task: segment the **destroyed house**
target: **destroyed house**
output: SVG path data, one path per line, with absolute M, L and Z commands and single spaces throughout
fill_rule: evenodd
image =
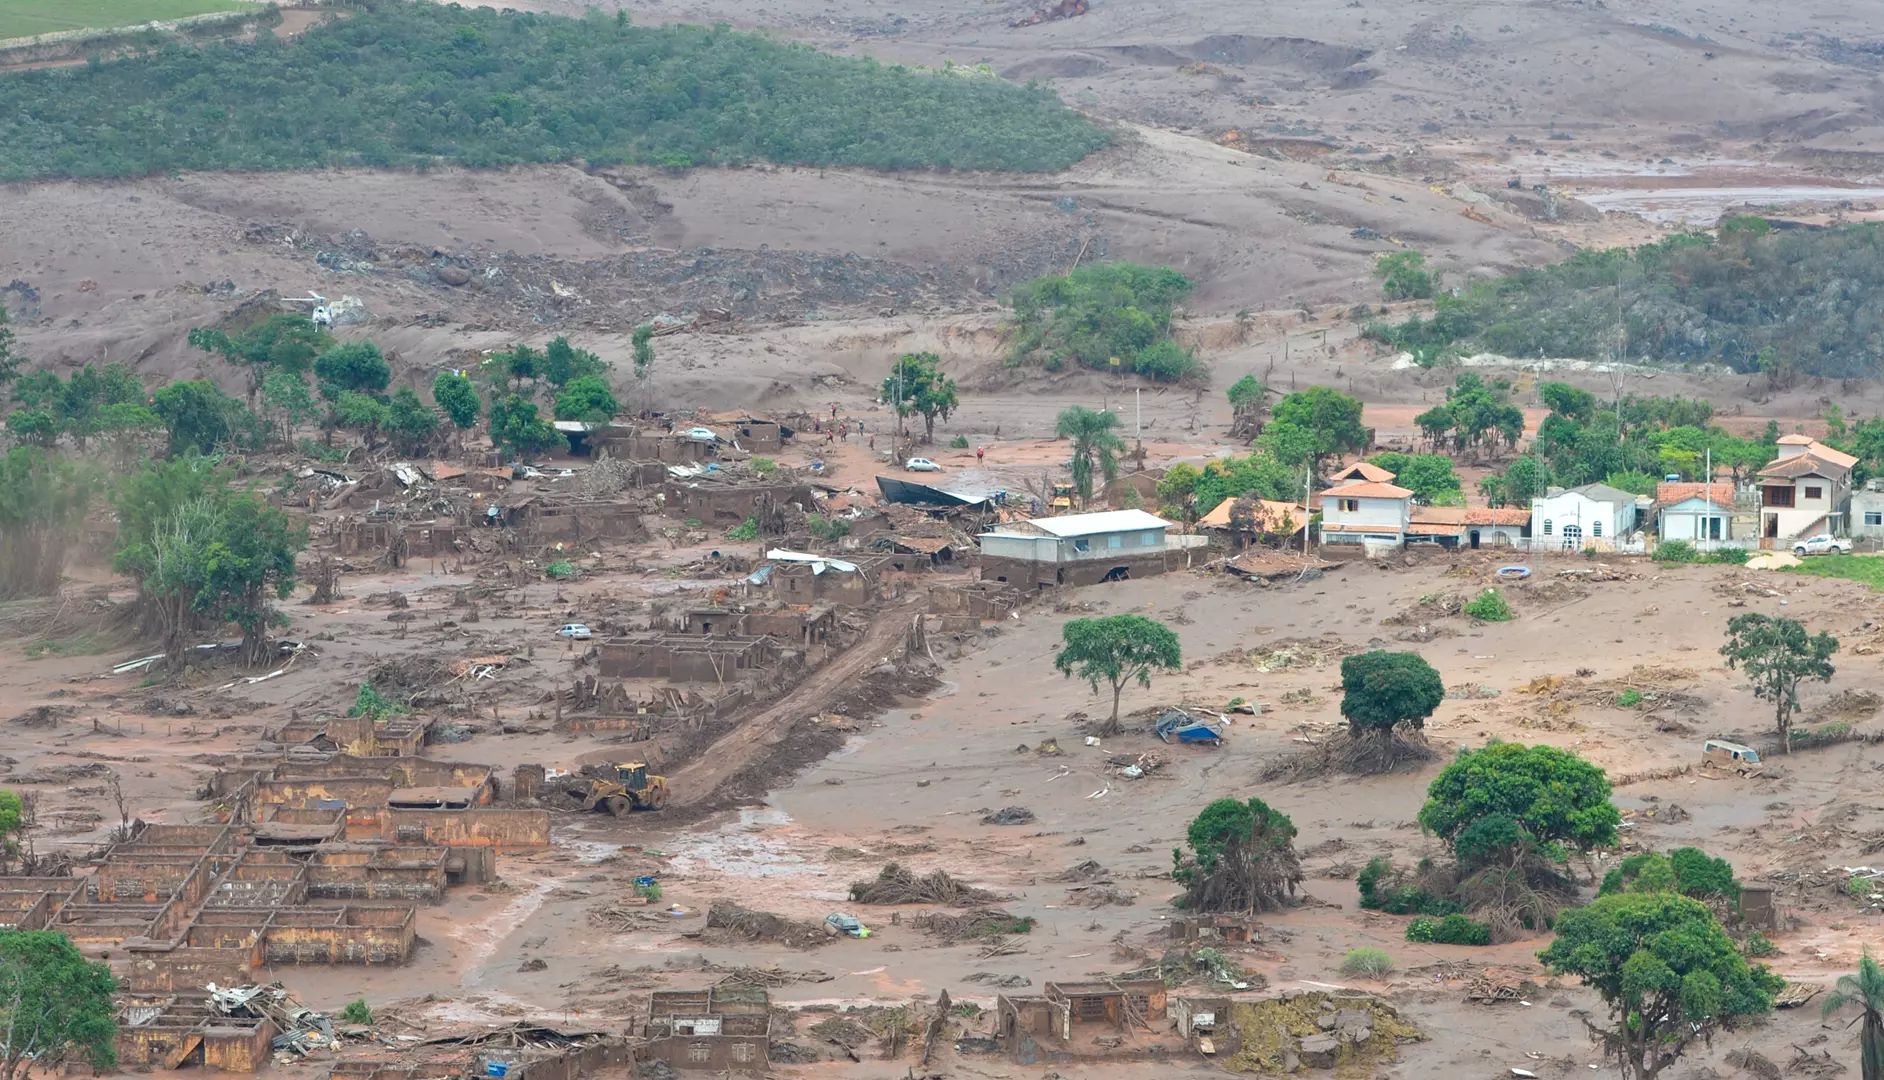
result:
M 768 1065 L 771 1028 L 770 996 L 762 989 L 745 989 L 720 986 L 707 989 L 655 991 L 651 996 L 648 1018 L 641 1029 L 642 1043 L 636 1055 L 640 1061 L 661 1061 L 676 1071 L 741 1072 L 763 1072 Z
M 663 679 L 678 682 L 731 682 L 778 663 L 785 657 L 774 638 L 758 636 L 668 634 L 655 632 L 617 636 L 601 642 L 597 647 L 599 673 L 606 678 L 634 678 Z
M 664 491 L 665 508 L 669 514 L 710 524 L 738 525 L 749 518 L 766 516 L 785 507 L 795 507 L 805 513 L 817 509 L 811 490 L 806 484 L 791 482 L 723 482 L 702 480 L 672 481 Z

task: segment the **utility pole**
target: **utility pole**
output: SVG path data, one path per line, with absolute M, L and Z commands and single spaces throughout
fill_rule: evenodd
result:
M 1141 400 L 1142 390 L 1135 387 L 1134 394 L 1135 416 L 1134 438 L 1137 445 L 1142 448 L 1142 404 Z

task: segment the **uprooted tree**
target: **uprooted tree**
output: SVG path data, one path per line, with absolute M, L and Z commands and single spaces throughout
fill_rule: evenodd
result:
M 1556 975 L 1577 975 L 1597 992 L 1608 1007 L 1610 1023 L 1605 1028 L 1586 1018 L 1585 1025 L 1628 1080 L 1652 1080 L 1697 1040 L 1709 1041 L 1715 1032 L 1768 1011 L 1785 981 L 1762 965 L 1749 964 L 1705 904 L 1669 891 L 1602 895 L 1586 907 L 1564 911 L 1557 920 L 1554 942 L 1537 956 Z
M 1099 733 L 1107 736 L 1120 734 L 1119 703 L 1124 687 L 1133 681 L 1148 688 L 1152 671 L 1175 671 L 1182 667 L 1181 645 L 1175 633 L 1162 623 L 1143 616 L 1129 614 L 1089 619 L 1072 619 L 1063 626 L 1063 641 L 1054 659 L 1054 667 L 1064 675 L 1085 680 L 1096 694 L 1102 682 L 1112 687 L 1112 711 Z
M 93 1071 L 108 1072 L 115 1070 L 117 1024 L 111 995 L 118 985 L 106 964 L 88 961 L 65 935 L 50 931 L 0 930 L 0 1080 L 24 1078 L 32 1066 L 55 1076 L 74 1052 L 83 1052 Z
M 1838 648 L 1838 640 L 1827 632 L 1809 635 L 1800 621 L 1750 612 L 1729 620 L 1727 641 L 1720 650 L 1730 668 L 1743 668 L 1756 696 L 1774 704 L 1776 727 L 1783 751 L 1790 751 L 1792 714 L 1798 709 L 1798 685 L 1807 678 L 1828 681 L 1836 671 L 1829 658 Z
M 1346 657 L 1342 663 L 1342 690 L 1341 714 L 1349 721 L 1349 737 L 1384 736 L 1403 724 L 1418 730 L 1444 700 L 1445 690 L 1438 672 L 1417 653 L 1374 651 Z
M 1254 797 L 1244 802 L 1228 798 L 1212 801 L 1192 822 L 1186 835 L 1190 852 L 1173 849 L 1173 878 L 1187 888 L 1183 903 L 1188 910 L 1253 914 L 1277 910 L 1291 904 L 1303 875 L 1293 843 L 1297 831 L 1290 818 Z

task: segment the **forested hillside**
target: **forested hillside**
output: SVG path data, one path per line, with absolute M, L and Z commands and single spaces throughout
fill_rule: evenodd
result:
M 1767 371 L 1780 384 L 1802 374 L 1844 378 L 1884 374 L 1884 230 L 1874 225 L 1778 231 L 1757 217 L 1728 221 L 1718 237 L 1686 233 L 1643 247 L 1580 253 L 1565 262 L 1469 287 L 1456 296 L 1440 292 L 1434 317 L 1374 328 L 1376 337 L 1431 361 L 1452 352 L 1484 350 L 1517 357 L 1625 358 L 1633 362 L 1685 366 L 1712 362 L 1741 371 Z
M 983 72 L 922 72 L 837 56 L 723 28 L 634 26 L 624 16 L 557 17 L 394 0 L 368 0 L 365 6 L 293 39 L 172 46 L 131 59 L 0 77 L 0 179 L 133 176 L 179 170 L 308 168 L 339 165 L 418 166 L 440 162 L 485 166 L 580 159 L 685 166 L 763 161 L 895 169 L 1058 170 L 1107 144 L 1106 133 L 1045 90 L 1007 84 Z

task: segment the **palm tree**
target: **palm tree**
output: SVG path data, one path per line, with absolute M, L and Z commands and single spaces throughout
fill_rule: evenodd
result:
M 1124 442 L 1113 430 L 1120 422 L 1117 415 L 1108 411 L 1094 411 L 1081 406 L 1072 406 L 1059 413 L 1056 424 L 1057 435 L 1072 440 L 1072 456 L 1069 465 L 1074 486 L 1084 504 L 1092 498 L 1095 468 L 1103 475 L 1107 484 L 1118 476 L 1118 454 L 1126 448 Z
M 1861 1006 L 1863 1025 L 1860 1038 L 1861 1058 L 1861 1080 L 1884 1080 L 1884 969 L 1869 955 L 1868 948 L 1861 958 L 1857 974 L 1841 976 L 1823 1006 L 1823 1015 L 1828 1016 L 1849 1003 Z

